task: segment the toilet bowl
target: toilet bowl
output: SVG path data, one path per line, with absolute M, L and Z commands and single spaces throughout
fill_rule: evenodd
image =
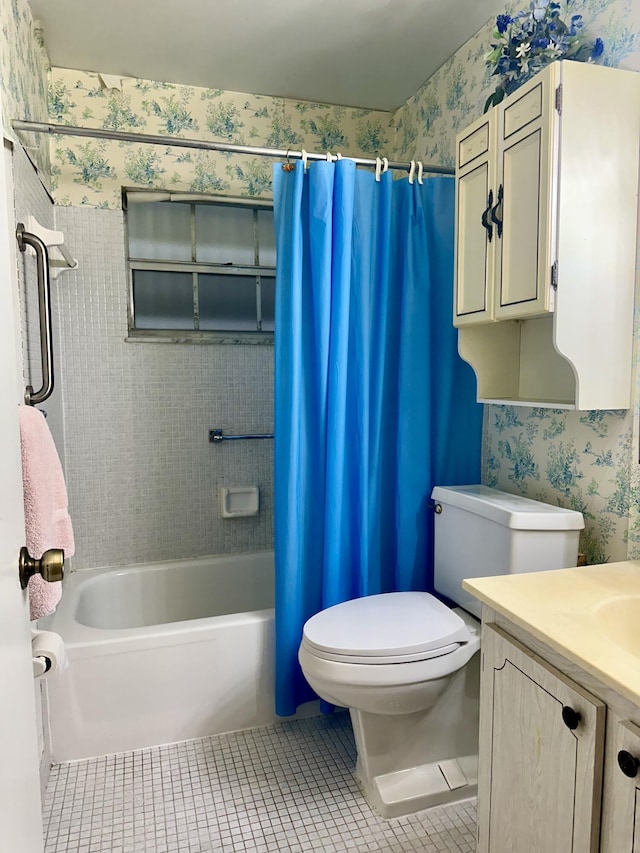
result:
M 384 817 L 393 817 L 476 793 L 477 775 L 477 689 L 465 689 L 465 683 L 474 677 L 464 669 L 480 646 L 479 625 L 471 616 L 450 609 L 433 596 L 423 592 L 397 592 L 351 600 L 319 612 L 305 624 L 298 658 L 306 679 L 322 699 L 350 709 L 358 756 L 356 775 L 372 807 Z M 467 734 L 451 738 L 450 731 L 459 729 L 461 701 L 469 724 Z M 424 729 L 429 719 L 439 732 L 437 742 Z M 441 720 L 434 725 L 434 705 Z
M 379 714 L 403 714 L 424 710 L 434 703 L 454 673 L 466 664 L 480 645 L 479 634 L 457 614 L 427 592 L 401 592 L 376 595 L 345 602 L 315 614 L 305 625 L 298 658 L 306 679 L 320 696 L 333 704 Z
M 298 655 L 303 675 L 321 698 L 350 710 L 357 751 L 356 775 L 371 806 L 384 817 L 393 817 L 475 795 L 477 787 L 480 628 L 476 603 L 461 589 L 462 578 L 562 568 L 576 564 L 579 531 L 584 525 L 582 514 L 478 485 L 434 488 L 431 497 L 435 501 L 434 570 L 436 591 L 462 607 L 450 608 L 427 592 L 395 592 L 356 599 L 338 604 L 312 616 L 305 625 Z

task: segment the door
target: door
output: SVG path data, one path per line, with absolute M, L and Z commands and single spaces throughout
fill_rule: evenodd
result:
M 595 853 L 598 844 L 605 715 L 605 706 L 496 627 L 483 625 L 478 812 L 478 853 Z
M 22 391 L 18 368 L 19 344 L 14 226 L 10 173 L 11 155 L 5 146 L 0 162 L 0 474 L 2 485 L 0 492 L 0 672 L 2 680 L 0 691 L 0 850 L 15 853 L 41 853 L 43 848 L 34 689 L 30 649 L 30 634 L 26 597 L 20 588 L 18 577 L 18 551 L 24 543 L 24 521 L 17 409 Z
M 608 729 L 607 752 L 605 763 L 605 779 L 601 844 L 601 853 L 640 853 L 640 728 L 631 722 L 612 719 Z
M 494 299 L 494 248 L 497 242 L 497 227 L 490 217 L 496 203 L 495 192 L 495 123 L 496 115 L 495 110 L 473 124 L 457 137 L 456 172 L 456 282 L 454 316 L 454 326 L 460 326 L 489 322 L 494 319 L 493 303 Z
M 496 297 L 495 316 L 497 320 L 541 315 L 551 310 L 552 227 L 554 222 L 556 153 L 555 66 L 551 65 L 499 106 L 497 120 L 497 218 L 500 222 L 496 252 Z

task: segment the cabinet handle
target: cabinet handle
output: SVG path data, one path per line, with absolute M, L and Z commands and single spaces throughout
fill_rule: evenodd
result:
M 491 220 L 497 225 L 497 236 L 501 239 L 503 227 L 503 220 L 498 218 L 497 213 L 498 208 L 502 205 L 504 195 L 503 190 L 503 185 L 501 184 L 498 190 L 497 199 L 496 203 L 491 210 Z
M 639 760 L 626 750 L 620 750 L 617 757 L 619 767 L 626 776 L 630 778 L 636 777 L 640 764 Z
M 569 706 L 563 706 L 562 711 L 562 719 L 566 726 L 571 730 L 575 730 L 578 726 L 581 720 L 581 714 Z
M 487 207 L 484 211 L 481 219 L 483 227 L 486 229 L 489 243 L 492 241 L 493 229 L 492 225 L 489 223 L 488 219 L 493 203 L 493 191 L 489 190 L 487 202 Z

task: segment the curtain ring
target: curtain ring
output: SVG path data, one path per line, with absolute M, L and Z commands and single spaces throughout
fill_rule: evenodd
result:
M 333 155 L 328 151 L 327 150 L 326 157 L 326 161 L 330 163 L 333 162 Z
M 342 154 L 338 152 L 335 156 L 336 160 L 340 160 L 343 159 L 343 155 Z
M 423 165 L 422 161 L 418 161 L 418 176 L 417 180 L 419 185 L 423 185 Z
M 409 184 L 413 185 L 415 174 L 416 166 L 416 162 L 415 160 L 411 160 L 409 172 Z
M 286 162 L 282 166 L 282 170 L 285 172 L 290 172 L 295 170 L 295 165 L 289 161 L 289 157 L 290 149 L 287 149 L 286 155 Z
M 389 166 L 389 162 L 387 157 L 382 157 L 383 168 L 382 170 L 384 174 L 388 170 Z
M 380 182 L 381 178 L 381 172 L 382 162 L 380 158 L 376 156 L 375 178 L 376 182 Z
M 305 149 L 301 149 L 301 159 L 303 164 L 303 168 L 305 172 L 306 172 L 308 164 L 308 155 Z

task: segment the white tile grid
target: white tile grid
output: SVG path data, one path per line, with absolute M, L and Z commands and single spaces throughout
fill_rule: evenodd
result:
M 336 714 L 219 736 L 54 766 L 44 803 L 45 853 L 224 853 L 280 853 L 370 851 L 441 853 L 471 853 L 475 848 L 475 800 L 423 811 L 408 817 L 384 820 L 370 811 L 351 773 L 356 757 L 348 715 Z
M 270 442 L 243 442 L 241 447 L 209 445 L 208 428 L 219 427 L 228 432 L 271 432 L 273 427 L 273 349 L 269 347 L 126 343 L 128 286 L 125 262 L 123 218 L 120 211 L 70 207 L 56 208 L 57 226 L 66 232 L 70 248 L 81 264 L 74 286 L 60 291 L 60 313 L 63 324 L 61 366 L 65 387 L 65 449 L 70 506 L 76 534 L 76 555 L 73 567 L 112 566 L 272 547 L 273 507 L 272 447 Z M 217 489 L 218 485 L 259 485 L 263 505 L 258 518 L 222 520 L 219 516 Z

